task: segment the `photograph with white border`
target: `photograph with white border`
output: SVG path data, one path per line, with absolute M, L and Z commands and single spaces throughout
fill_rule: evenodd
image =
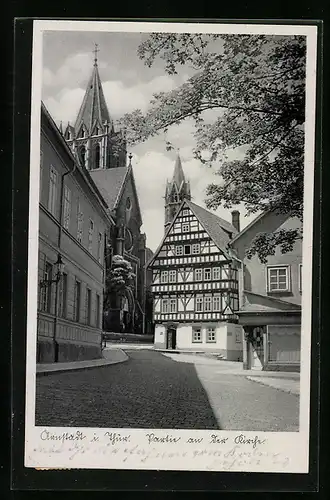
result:
M 34 20 L 33 27 L 31 122 L 25 437 L 25 467 L 309 473 L 309 442 L 314 180 L 317 26 L 293 24 L 267 24 Z

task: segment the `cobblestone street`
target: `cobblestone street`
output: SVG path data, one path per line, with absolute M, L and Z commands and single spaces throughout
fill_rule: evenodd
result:
M 36 425 L 61 426 L 161 428 L 182 428 L 213 429 L 218 428 L 217 422 L 209 403 L 206 393 L 197 376 L 194 365 L 178 363 L 156 352 L 144 351 L 127 351 L 130 359 L 124 363 L 74 372 L 53 374 L 37 377 L 36 406 Z
M 37 377 L 36 408 L 36 425 L 60 426 L 162 428 L 182 428 L 269 431 L 299 431 L 299 397 L 249 380 L 243 375 L 234 375 L 218 369 L 216 364 L 206 364 L 202 362 L 180 362 L 154 351 L 126 349 L 129 359 L 123 363 L 85 370 L 53 374 Z

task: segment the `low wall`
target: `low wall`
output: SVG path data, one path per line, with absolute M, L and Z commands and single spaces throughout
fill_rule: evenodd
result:
M 154 339 L 153 335 L 145 335 L 125 333 L 103 332 L 103 340 L 106 340 L 110 342 L 129 343 L 148 343 L 152 344 Z

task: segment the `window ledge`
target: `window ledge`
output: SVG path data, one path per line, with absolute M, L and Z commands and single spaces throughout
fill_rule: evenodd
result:
M 275 290 L 271 291 L 268 291 L 267 294 L 269 296 L 273 296 L 271 295 L 277 296 L 281 295 L 282 296 L 292 296 L 293 294 L 291 290 Z

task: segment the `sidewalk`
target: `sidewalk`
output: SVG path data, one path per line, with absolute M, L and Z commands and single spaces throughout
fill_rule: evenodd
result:
M 196 369 L 203 366 L 212 366 L 212 368 L 214 375 L 232 375 L 245 377 L 247 379 L 291 394 L 300 395 L 300 373 L 298 372 L 263 371 L 251 370 L 243 370 L 243 362 L 220 360 L 215 358 L 202 356 L 196 353 L 187 353 L 173 354 L 173 352 L 163 352 L 163 355 L 169 357 L 174 361 L 186 363 L 192 363 L 196 365 Z
M 300 379 L 278 378 L 273 378 L 273 373 L 272 371 L 272 376 L 268 377 L 258 376 L 247 376 L 246 378 L 250 380 L 258 383 L 264 385 L 293 394 L 298 395 L 300 394 Z
M 37 364 L 36 371 L 36 375 L 45 375 L 56 372 L 64 372 L 74 370 L 79 370 L 92 368 L 110 365 L 120 363 L 126 361 L 128 358 L 127 354 L 119 348 L 113 348 L 109 349 L 104 349 L 102 352 L 103 357 L 98 359 L 88 360 L 69 362 L 53 363 L 41 364 Z

